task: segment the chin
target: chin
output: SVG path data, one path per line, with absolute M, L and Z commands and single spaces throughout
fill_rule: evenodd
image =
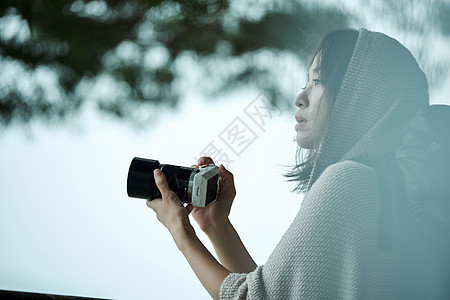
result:
M 319 143 L 315 140 L 312 139 L 299 137 L 297 135 L 297 140 L 296 138 L 297 144 L 298 146 L 303 149 L 318 149 Z
M 312 149 L 311 145 L 304 139 L 301 139 L 297 138 L 297 144 L 300 148 L 307 149 Z

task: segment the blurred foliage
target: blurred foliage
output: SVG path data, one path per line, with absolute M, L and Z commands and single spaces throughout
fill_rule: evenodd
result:
M 442 85 L 448 85 L 450 82 L 450 57 L 448 49 L 450 45 L 450 0 L 445 0 L 365 0 L 364 5 L 372 14 L 385 21 L 385 27 L 388 29 L 395 28 L 396 33 L 396 37 L 401 39 L 413 53 L 418 60 L 427 77 L 431 89 L 437 88 Z M 440 101 L 444 100 L 448 102 L 448 99 L 436 99 Z M 346 1 L 342 0 L 341 3 Z
M 424 33 L 435 27 L 444 35 L 450 36 L 450 2 L 447 0 L 427 0 L 423 1 L 413 0 L 404 0 L 400 1 L 396 0 L 368 0 L 368 7 L 379 7 L 378 12 L 383 15 L 390 16 L 395 23 L 397 27 L 402 28 L 414 33 Z
M 387 20 L 395 26 L 422 41 L 420 47 L 433 50 L 427 38 L 437 35 L 447 40 L 450 35 L 450 3 L 445 0 L 430 0 L 424 1 L 368 0 L 358 6 L 366 10 L 349 13 L 347 1 L 335 0 L 334 6 L 318 5 L 314 1 L 238 0 L 83 0 L 61 1 L 27 0 L 2 0 L 0 4 L 0 127 L 16 123 L 28 124 L 34 120 L 53 121 L 66 119 L 86 106 L 126 121 L 139 125 L 155 116 L 162 107 L 175 107 L 181 97 L 192 91 L 212 99 L 242 86 L 253 87 L 265 92 L 276 105 L 291 105 L 291 98 L 305 82 L 299 82 L 310 53 L 324 35 L 332 29 L 346 27 L 369 11 L 374 15 Z M 431 82 L 448 73 L 449 64 L 435 60 L 424 68 Z M 434 53 L 424 48 L 418 51 L 419 60 L 432 60 Z
M 163 1 L 141 0 L 89 0 L 63 1 L 23 0 L 19 1 L 3 0 L 0 5 L 0 124 L 27 123 L 33 120 L 63 120 L 68 116 L 78 112 L 83 105 L 92 105 L 104 112 L 132 122 L 139 122 L 152 117 L 155 105 L 175 106 L 196 77 L 194 90 L 211 95 L 229 90 L 242 84 L 254 84 L 277 99 L 282 93 L 274 80 L 277 60 L 286 58 L 295 60 L 306 57 L 324 34 L 334 28 L 345 27 L 348 22 L 346 15 L 339 11 L 291 3 L 287 5 L 264 1 L 256 2 L 217 0 L 180 0 Z M 263 57 L 270 57 L 271 62 L 263 67 L 257 61 L 268 61 Z

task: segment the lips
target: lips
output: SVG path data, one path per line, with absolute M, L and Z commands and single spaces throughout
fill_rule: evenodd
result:
M 308 121 L 299 114 L 297 113 L 295 114 L 295 118 L 298 124 L 299 123 L 305 123 Z
M 295 129 L 297 130 L 303 126 L 307 123 L 307 120 L 304 118 L 298 113 L 295 114 L 295 118 L 297 122 L 296 126 L 295 124 Z

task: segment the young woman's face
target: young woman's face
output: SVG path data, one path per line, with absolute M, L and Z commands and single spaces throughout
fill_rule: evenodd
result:
M 319 73 L 317 57 L 316 55 L 308 71 L 308 81 L 304 89 L 295 99 L 294 103 L 299 109 L 294 116 L 297 122 L 295 129 L 297 133 L 297 143 L 301 148 L 312 149 L 318 148 L 324 133 L 326 124 L 326 119 L 329 111 L 328 106 L 324 98 L 324 89 Z

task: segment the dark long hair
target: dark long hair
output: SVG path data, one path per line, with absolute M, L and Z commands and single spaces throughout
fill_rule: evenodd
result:
M 324 99 L 329 107 L 333 107 L 343 79 L 346 72 L 354 50 L 359 34 L 357 30 L 351 29 L 339 29 L 331 32 L 325 36 L 316 49 L 312 58 L 310 65 L 316 56 L 318 57 L 319 75 L 324 88 Z M 296 164 L 286 176 L 291 181 L 296 181 L 297 185 L 294 190 L 298 192 L 302 192 L 306 191 L 317 154 L 317 149 L 305 149 L 298 147 L 296 155 Z

